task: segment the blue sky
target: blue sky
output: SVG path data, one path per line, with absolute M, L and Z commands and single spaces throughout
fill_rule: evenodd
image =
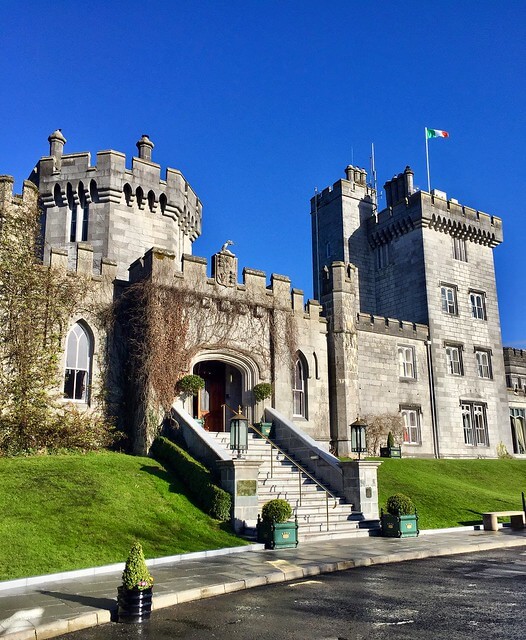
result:
M 204 235 L 194 244 L 194 254 L 210 257 L 229 238 L 242 266 L 289 275 L 294 286 L 312 295 L 309 200 L 316 186 L 321 189 L 338 180 L 349 162 L 369 169 L 370 145 L 374 141 L 379 185 L 409 165 L 415 170 L 415 184 L 426 189 L 424 126 L 450 131 L 449 140 L 430 140 L 431 184 L 467 205 L 503 218 L 505 243 L 494 251 L 504 344 L 526 347 L 526 288 L 523 282 L 526 233 L 523 204 L 526 95 L 526 1 L 506 0 L 498 5 L 492 0 L 377 2 L 198 1 L 54 2 L 0 0 L 2 27 L 0 34 L 0 107 L 3 121 L 0 172 L 14 175 L 19 189 L 39 157 L 48 153 L 47 135 L 60 127 L 68 140 L 65 152 L 92 151 L 113 148 L 133 157 L 140 134 L 148 133 L 155 144 L 154 161 L 181 170 L 204 203 Z

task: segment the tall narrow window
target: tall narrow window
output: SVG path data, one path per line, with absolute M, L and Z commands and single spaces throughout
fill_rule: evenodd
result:
M 514 453 L 519 454 L 526 454 L 526 413 L 525 409 L 519 408 L 510 408 L 510 416 Z
M 404 422 L 404 427 L 403 438 L 404 444 L 421 444 L 420 421 L 419 410 L 415 408 L 401 408 L 401 415 Z
M 458 314 L 457 313 L 457 307 L 456 288 L 452 286 L 442 285 L 441 288 L 441 300 L 442 308 L 443 312 L 454 315 Z
M 459 345 L 446 345 L 445 347 L 447 370 L 448 373 L 452 375 L 463 376 L 462 353 L 462 347 Z
M 484 404 L 471 402 L 462 402 L 461 407 L 465 444 L 472 446 L 489 446 L 489 440 L 486 413 L 486 407 Z
M 413 379 L 416 377 L 415 373 L 414 350 L 412 347 L 398 346 L 398 357 L 399 377 L 404 378 L 409 378 Z
M 477 365 L 478 377 L 481 378 L 490 379 L 492 378 L 491 357 L 489 352 L 485 350 L 476 350 L 475 352 Z
M 87 331 L 81 324 L 76 323 L 69 332 L 66 344 L 66 363 L 64 381 L 64 396 L 69 399 L 86 403 L 90 400 L 88 392 L 91 363 L 92 343 Z
M 470 292 L 470 299 L 471 311 L 472 317 L 478 319 L 482 320 L 486 320 L 485 295 L 481 292 Z
M 467 258 L 466 243 L 465 239 L 455 237 L 452 239 L 453 243 L 453 255 L 454 259 L 461 261 L 467 262 Z
M 293 401 L 293 416 L 306 418 L 306 406 L 305 391 L 306 383 L 305 370 L 302 361 L 298 358 L 295 365 L 294 376 Z

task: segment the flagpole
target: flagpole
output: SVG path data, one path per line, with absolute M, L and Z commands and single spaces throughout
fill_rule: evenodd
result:
M 430 182 L 430 172 L 429 161 L 428 144 L 427 127 L 425 127 L 425 135 L 426 157 L 427 178 L 428 186 L 428 192 L 431 193 Z

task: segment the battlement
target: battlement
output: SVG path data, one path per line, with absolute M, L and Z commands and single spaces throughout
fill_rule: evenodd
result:
M 311 198 L 311 213 L 314 213 L 334 200 L 343 197 L 350 197 L 358 199 L 366 199 L 371 200 L 373 195 L 373 190 L 371 186 L 367 184 L 367 172 L 363 169 L 349 165 L 345 168 L 346 179 L 340 179 L 331 186 L 325 188 L 322 192 L 317 194 Z
M 322 324 L 325 330 L 326 320 L 321 317 L 321 305 L 316 301 L 310 300 L 305 304 L 303 291 L 291 288 L 291 283 L 288 277 L 277 274 L 271 274 L 268 286 L 266 272 L 247 268 L 243 268 L 243 282 L 237 282 L 237 277 L 227 281 L 222 280 L 222 272 L 218 272 L 216 277 L 207 277 L 208 261 L 204 258 L 191 255 L 183 255 L 181 271 L 177 270 L 177 263 L 174 253 L 154 247 L 147 252 L 143 257 L 132 264 L 129 270 L 131 283 L 147 279 L 170 286 L 183 287 L 198 294 L 208 304 L 213 300 L 219 300 L 221 305 L 233 304 L 245 314 L 250 308 L 257 317 L 261 316 L 264 308 L 269 308 L 292 312 L 303 319 Z M 234 255 L 229 256 L 237 261 Z
M 425 341 L 429 336 L 429 329 L 427 325 L 420 324 L 363 313 L 357 313 L 356 326 L 357 330 L 372 332 L 380 334 L 396 336 L 408 339 L 413 339 Z
M 368 220 L 368 238 L 372 246 L 383 244 L 418 227 L 426 227 L 488 246 L 494 247 L 502 242 L 502 219 L 459 204 L 455 199 L 447 199 L 446 194 L 435 189 L 431 194 L 421 191 L 405 194 L 402 199 L 383 210 L 376 216 Z
M 23 205 L 32 206 L 36 206 L 38 199 L 38 190 L 32 182 L 28 180 L 24 181 L 22 194 L 14 194 L 14 177 L 7 175 L 0 175 L 0 210 L 4 210 L 12 206 L 18 206 Z
M 133 157 L 131 169 L 126 169 L 126 156 L 118 151 L 110 150 L 97 152 L 97 164 L 92 167 L 90 152 L 62 154 L 66 140 L 58 130 L 50 136 L 50 155 L 41 158 L 31 178 L 39 188 L 43 203 L 45 207 L 111 202 L 152 212 L 171 217 L 178 222 L 185 234 L 193 241 L 201 234 L 202 205 L 199 199 L 179 170 L 167 168 L 164 179 L 161 179 L 161 167 L 151 160 L 152 143 L 146 135 L 138 141 L 139 157 Z
M 117 274 L 117 262 L 104 258 L 100 261 L 100 268 L 95 268 L 93 247 L 87 243 L 81 243 L 79 242 L 76 247 L 76 261 L 74 270 L 69 267 L 68 254 L 67 250 L 60 248 L 51 248 L 50 255 L 49 267 L 63 271 L 67 271 L 70 275 L 76 275 L 91 276 L 93 280 L 98 281 L 114 282 Z
M 523 368 L 526 370 L 526 349 L 521 349 L 508 347 L 504 347 L 503 351 L 505 366 L 507 367 L 511 366 L 515 366 Z

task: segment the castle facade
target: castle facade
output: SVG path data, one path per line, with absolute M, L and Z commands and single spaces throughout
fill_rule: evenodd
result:
M 93 166 L 88 153 L 64 153 L 65 138 L 58 129 L 50 137 L 50 154 L 41 158 L 29 179 L 40 191 L 44 245 L 43 260 L 46 265 L 92 276 L 98 300 L 110 304 L 136 283 L 148 281 L 182 293 L 192 311 L 186 312 L 187 372 L 201 375 L 206 385 L 196 398 L 174 397 L 174 402 L 212 431 L 227 431 L 231 415 L 240 405 L 251 422 L 259 421 L 269 406 L 291 421 L 299 431 L 342 456 L 351 455 L 351 424 L 365 416 L 399 416 L 403 422 L 402 451 L 406 457 L 494 457 L 504 449 L 516 455 L 526 455 L 526 352 L 502 346 L 492 250 L 502 241 L 502 220 L 462 205 L 435 189 L 431 193 L 415 190 L 410 167 L 385 184 L 387 207 L 378 212 L 376 195 L 363 169 L 347 166 L 344 177 L 311 199 L 314 300 L 307 300 L 284 276 L 266 273 L 246 267 L 239 276 L 237 259 L 226 244 L 213 256 L 210 276 L 206 260 L 192 255 L 192 244 L 202 230 L 202 203 L 179 170 L 167 169 L 163 179 L 160 166 L 152 161 L 153 142 L 145 135 L 137 142 L 138 154 L 127 169 L 125 155 L 115 151 L 100 151 Z M 146 410 L 127 396 L 131 390 L 117 381 L 127 378 L 126 344 L 113 345 L 106 365 L 110 369 L 101 377 L 101 364 L 108 337 L 85 306 L 72 320 L 64 343 L 63 390 L 66 401 L 88 407 L 94 403 L 94 387 L 110 383 L 119 407 L 127 406 L 135 452 L 147 451 L 154 433 L 144 420 Z M 17 205 L 10 181 L 4 177 L 1 192 L 4 210 Z M 252 389 L 260 382 L 272 383 L 272 396 L 257 403 Z

